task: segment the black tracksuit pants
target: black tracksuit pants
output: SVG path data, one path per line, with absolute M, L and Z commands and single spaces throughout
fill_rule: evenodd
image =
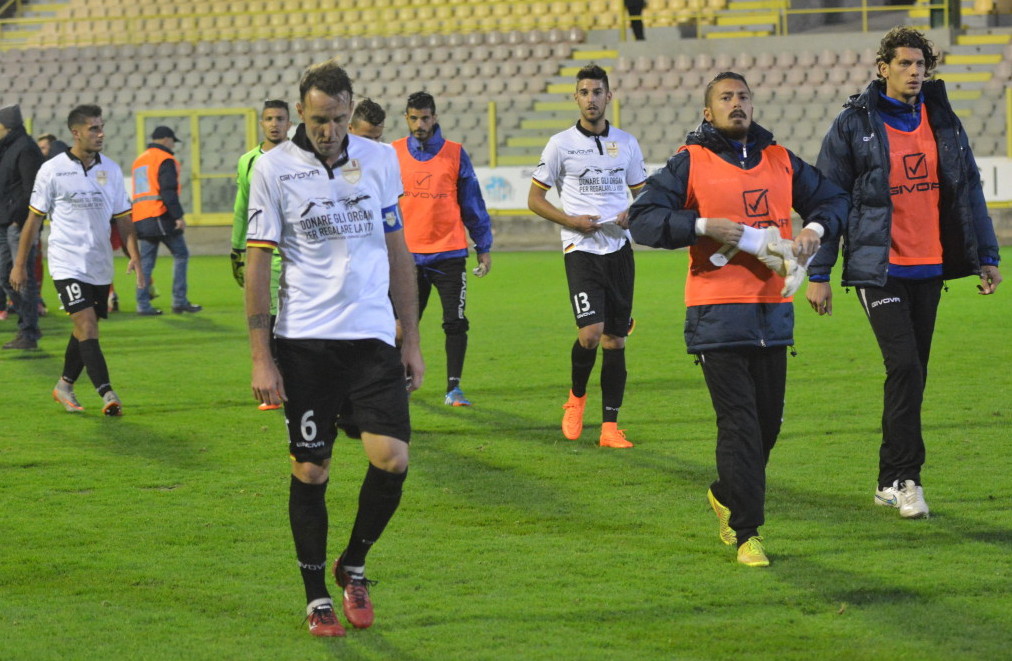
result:
M 869 320 L 882 354 L 886 370 L 878 483 L 879 487 L 891 486 L 894 481 L 912 480 L 919 485 L 921 468 L 925 460 L 925 448 L 921 427 L 921 410 L 931 344 L 942 285 L 942 279 L 910 280 L 889 277 L 884 287 L 857 287 L 856 291 Z
M 717 438 L 716 457 L 718 478 L 711 486 L 714 496 L 731 510 L 729 525 L 735 531 L 740 544 L 758 533 L 758 528 L 764 523 L 765 467 L 780 430 L 784 406 L 786 375 L 786 346 L 766 348 L 741 348 L 711 351 L 700 354 L 700 362 L 717 418 Z

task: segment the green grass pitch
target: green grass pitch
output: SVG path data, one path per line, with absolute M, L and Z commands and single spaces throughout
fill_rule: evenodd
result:
M 39 352 L 3 352 L 0 442 L 0 660 L 239 659 L 1007 659 L 1012 621 L 1012 341 L 1012 281 L 990 297 L 977 296 L 972 279 L 950 282 L 941 304 L 925 404 L 924 429 L 929 449 L 923 484 L 933 518 L 914 522 L 873 504 L 883 375 L 881 358 L 854 294 L 835 287 L 835 315 L 819 319 L 798 296 L 795 358 L 790 358 L 785 425 L 769 465 L 766 540 L 773 565 L 765 570 L 740 567 L 719 538 L 704 494 L 714 469 L 714 417 L 700 371 L 685 352 L 682 336 L 685 252 L 637 252 L 636 331 L 627 344 L 629 379 L 620 425 L 637 447 L 623 452 L 596 447 L 600 415 L 599 368 L 592 378 L 584 438 L 564 441 L 558 426 L 568 387 L 568 356 L 575 334 L 559 253 L 496 253 L 491 275 L 469 281 L 470 344 L 462 387 L 476 405 L 468 410 L 442 405 L 445 370 L 438 311 L 431 308 L 421 323 L 427 370 L 424 388 L 413 396 L 412 464 L 401 508 L 369 558 L 377 625 L 341 639 L 313 640 L 303 625 L 303 595 L 287 521 L 288 464 L 282 414 L 258 412 L 249 391 L 249 362 L 240 289 L 232 282 L 227 257 L 195 257 L 190 264 L 191 298 L 206 310 L 186 317 L 168 313 L 172 259 L 163 254 L 156 271 L 164 317 L 134 316 L 131 279 L 116 260 L 123 310 L 101 325 L 101 340 L 126 416 L 105 420 L 86 375 L 78 384 L 84 415 L 67 414 L 50 398 L 70 328 L 47 277 L 43 292 L 50 307 Z M 329 493 L 332 557 L 344 546 L 366 462 L 356 442 L 338 440 Z M 14 320 L 0 322 L 3 342 L 14 336 Z

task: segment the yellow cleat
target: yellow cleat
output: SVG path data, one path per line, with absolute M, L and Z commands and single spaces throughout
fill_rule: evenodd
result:
M 730 509 L 718 501 L 710 489 L 708 489 L 707 498 L 718 519 L 718 532 L 720 540 L 726 545 L 730 545 L 736 543 L 736 532 L 729 527 Z
M 761 537 L 753 536 L 748 539 L 745 543 L 738 548 L 737 555 L 737 561 L 741 564 L 752 567 L 768 567 L 770 563 L 763 546 Z

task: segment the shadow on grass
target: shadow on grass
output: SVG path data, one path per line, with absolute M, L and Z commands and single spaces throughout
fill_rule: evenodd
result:
M 337 659 L 357 661 L 364 661 L 378 658 L 408 661 L 417 661 L 425 657 L 414 654 L 410 651 L 389 642 L 383 634 L 374 629 L 359 631 L 349 627 L 346 637 L 326 640 L 325 644 L 327 648 Z

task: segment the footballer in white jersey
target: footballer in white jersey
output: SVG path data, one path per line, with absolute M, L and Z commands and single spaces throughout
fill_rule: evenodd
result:
M 421 385 L 424 369 L 418 334 L 417 288 L 413 262 L 405 244 L 398 203 L 402 188 L 398 164 L 390 147 L 347 133 L 353 105 L 352 82 L 334 59 L 308 67 L 301 77 L 297 109 L 301 122 L 292 140 L 275 147 L 257 160 L 250 189 L 245 288 L 252 363 L 251 387 L 255 398 L 265 405 L 283 404 L 291 467 L 288 505 L 289 521 L 306 599 L 306 621 L 311 635 L 329 637 L 346 635 L 326 580 L 329 573 L 336 579 L 346 621 L 359 630 L 373 625 L 374 614 L 365 573 L 366 556 L 397 509 L 409 462 L 410 423 L 408 393 Z M 331 523 L 325 498 L 337 428 L 361 442 L 368 464 L 347 544 L 332 565 L 328 562 L 327 531 Z M 270 347 L 270 267 L 275 248 L 282 258 L 275 354 Z M 393 303 L 401 321 L 402 343 L 395 348 Z
M 88 169 L 68 150 L 44 163 L 37 174 L 30 202 L 30 209 L 40 216 L 49 216 L 51 229 L 48 241 L 49 270 L 53 280 L 76 280 L 98 285 L 107 285 L 113 282 L 113 252 L 110 240 L 111 227 L 109 219 L 130 215 L 131 203 L 126 194 L 122 172 L 115 162 L 96 153 L 94 163 Z
M 642 153 L 636 138 L 606 122 L 604 131 L 600 134 L 593 134 L 578 124 L 551 137 L 542 154 L 540 162 L 532 175 L 533 184 L 547 190 L 557 186 L 564 211 L 572 215 L 597 215 L 600 229 L 588 235 L 566 227 L 562 227 L 561 234 L 564 251 L 579 250 L 596 254 L 607 254 L 620 249 L 630 238 L 627 231 L 614 222 L 619 214 L 627 210 L 631 201 L 630 190 L 637 191 L 644 185 L 647 177 Z
M 617 426 L 619 408 L 623 402 L 626 380 L 625 341 L 633 326 L 632 314 L 635 268 L 627 220 L 631 191 L 634 197 L 643 187 L 647 178 L 641 150 L 635 137 L 610 125 L 604 115 L 612 97 L 606 70 L 593 63 L 577 72 L 574 98 L 581 115 L 575 126 L 551 137 L 533 174 L 527 206 L 543 218 L 560 225 L 569 296 L 579 333 L 571 351 L 571 391 L 563 407 L 562 434 L 568 440 L 578 440 L 582 433 L 588 381 L 597 360 L 598 346 L 601 350 L 602 423 L 599 446 L 613 448 L 630 448 L 634 446 Z M 556 186 L 562 199 L 562 210 L 547 199 L 547 191 Z
M 282 283 L 275 333 L 279 337 L 294 339 L 356 339 L 377 338 L 394 345 L 395 323 L 389 297 L 389 269 L 383 233 L 401 228 L 396 206 L 403 190 L 397 161 L 388 146 L 348 134 L 347 162 L 330 170 L 294 140 L 283 143 L 257 159 L 250 192 L 247 246 L 276 247 L 282 258 Z

